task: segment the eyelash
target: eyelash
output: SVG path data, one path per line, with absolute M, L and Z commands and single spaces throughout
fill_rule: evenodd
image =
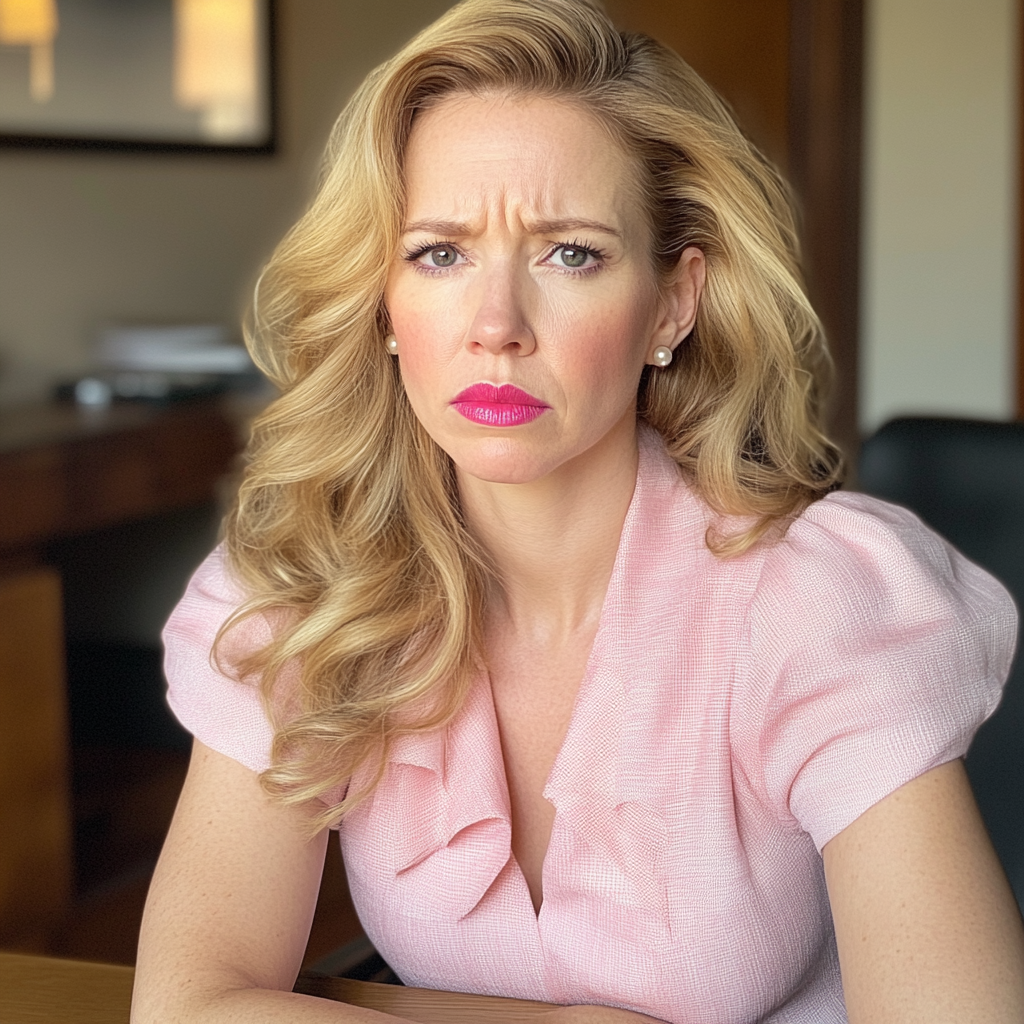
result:
M 580 268 L 556 267 L 560 272 L 575 276 L 588 275 L 601 269 L 606 259 L 606 252 L 597 247 L 579 240 L 563 243 L 559 243 L 553 246 L 545 259 L 548 259 L 560 250 L 575 250 L 582 251 L 593 257 L 596 262 L 592 265 Z M 416 271 L 434 276 L 453 268 L 433 267 L 418 262 L 420 258 L 432 250 L 440 248 L 450 248 L 458 255 L 465 258 L 465 254 L 453 243 L 442 240 L 438 240 L 425 245 L 406 249 L 403 255 L 404 260 L 414 264 Z
M 598 248 L 580 239 L 574 239 L 573 241 L 556 245 L 552 250 L 549 257 L 561 249 L 570 249 L 584 252 L 595 259 L 595 263 L 588 267 L 576 268 L 560 267 L 559 269 L 580 276 L 596 272 L 604 265 L 606 258 L 606 251 Z
M 451 268 L 431 267 L 418 262 L 420 258 L 432 250 L 442 248 L 449 248 L 453 250 L 460 256 L 465 256 L 458 247 L 449 242 L 440 240 L 418 247 L 406 249 L 404 259 L 413 264 L 416 271 L 434 276 L 440 274 Z

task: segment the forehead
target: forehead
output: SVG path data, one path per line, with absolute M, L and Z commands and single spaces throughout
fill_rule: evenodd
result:
M 640 227 L 640 210 L 636 198 L 637 166 L 603 123 L 580 103 L 547 97 L 494 95 L 474 96 L 457 94 L 443 99 L 416 118 L 405 153 L 407 215 L 414 220 L 424 216 L 464 218 L 480 212 L 481 207 L 513 209 L 541 218 L 614 216 L 621 231 Z

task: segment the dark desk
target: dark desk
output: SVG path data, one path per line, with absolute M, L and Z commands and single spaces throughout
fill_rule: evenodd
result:
M 134 970 L 126 967 L 0 953 L 0 1020 L 5 1024 L 128 1024 Z M 523 1024 L 538 1018 L 553 1007 L 543 1003 L 391 986 L 344 979 L 324 979 L 301 976 L 295 989 L 304 993 L 377 1010 L 424 1024 Z
M 47 541 L 210 500 L 241 446 L 244 413 L 225 399 L 161 406 L 126 404 L 99 410 L 81 409 L 73 405 L 47 404 L 0 411 L 0 558 L 29 553 Z

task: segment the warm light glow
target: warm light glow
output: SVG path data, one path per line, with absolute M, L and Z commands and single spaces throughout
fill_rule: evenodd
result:
M 0 0 L 0 42 L 10 45 L 28 45 L 52 42 L 57 33 L 58 25 L 57 10 L 55 0 Z
M 181 107 L 201 110 L 204 131 L 211 139 L 227 141 L 250 134 L 257 124 L 257 37 L 256 0 L 175 0 L 175 99 Z
M 30 91 L 33 99 L 38 102 L 46 102 L 54 93 L 53 41 L 57 34 L 59 26 L 56 0 L 0 0 L 0 43 L 7 45 L 25 45 L 30 47 Z

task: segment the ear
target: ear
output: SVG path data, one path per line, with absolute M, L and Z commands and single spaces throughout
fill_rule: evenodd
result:
M 683 251 L 671 279 L 661 288 L 662 314 L 652 334 L 648 350 L 647 363 L 656 365 L 653 356 L 655 349 L 664 346 L 673 350 L 693 329 L 706 277 L 706 264 L 704 254 L 698 247 L 690 246 Z

